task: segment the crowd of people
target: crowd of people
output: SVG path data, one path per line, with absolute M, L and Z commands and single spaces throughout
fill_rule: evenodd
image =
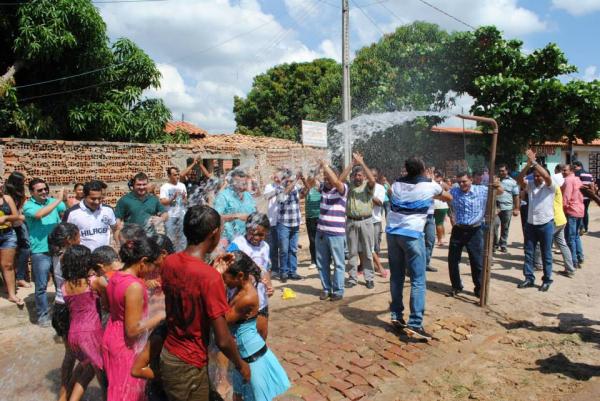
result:
M 434 246 L 445 246 L 447 218 L 452 226 L 448 246 L 448 271 L 452 297 L 464 291 L 459 265 L 464 247 L 468 253 L 474 296 L 480 297 L 485 231 L 494 229 L 494 251 L 508 252 L 508 233 L 512 218 L 521 214 L 524 238 L 524 279 L 519 288 L 534 287 L 536 269 L 543 270 L 541 291 L 548 291 L 552 282 L 552 243 L 556 244 L 564 260 L 564 275 L 571 278 L 585 261 L 580 236 L 588 230 L 587 210 L 591 199 L 598 201 L 593 178 L 577 163 L 557 166 L 554 176 L 528 151 L 526 164 L 514 180 L 507 165 L 499 165 L 498 176 L 460 172 L 452 180 L 415 157 L 405 160 L 405 175 L 390 184 L 379 170 L 370 168 L 359 153 L 341 173 L 322 159 L 307 175 L 279 167 L 260 195 L 267 201 L 266 214 L 257 210 L 257 191 L 251 177 L 240 169 L 233 170 L 223 183 L 213 178 L 200 159 L 191 159 L 181 173 L 177 167 L 166 168 L 167 181 L 156 196 L 146 173 L 137 173 L 130 182 L 131 191 L 119 199 L 114 209 L 104 203 L 106 184 L 98 180 L 75 185 L 72 198 L 61 189 L 56 197 L 50 197 L 48 184 L 38 177 L 28 180 L 29 198 L 25 194 L 25 176 L 14 171 L 2 186 L 0 201 L 0 260 L 9 301 L 23 307 L 16 289 L 31 285 L 26 281 L 29 260 L 35 288 L 35 311 L 40 327 L 52 326 L 65 345 L 59 400 L 81 400 L 89 382 L 96 376 L 108 400 L 206 400 L 218 397 L 208 375 L 209 347 L 212 343 L 233 366 L 228 374 L 235 400 L 269 400 L 286 391 L 290 384 L 284 369 L 267 345 L 270 296 L 274 293 L 272 281 L 303 280 L 298 270 L 298 246 L 302 215 L 302 198 L 310 255 L 310 269 L 317 269 L 322 288 L 320 301 L 339 301 L 363 279 L 366 290 L 375 288 L 375 275 L 390 276 L 390 325 L 424 342 L 432 338 L 423 327 L 427 271 L 437 271 L 429 264 Z M 491 227 L 485 225 L 486 203 L 491 190 L 496 192 L 497 214 Z M 389 270 L 380 261 L 382 233 L 387 237 Z M 409 312 L 406 321 L 403 288 L 407 275 L 410 279 Z M 50 275 L 57 290 L 52 309 L 46 292 Z

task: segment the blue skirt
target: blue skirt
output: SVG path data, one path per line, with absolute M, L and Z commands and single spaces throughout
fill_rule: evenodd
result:
M 274 398 L 286 392 L 290 386 L 289 380 L 285 371 L 272 351 L 268 349 L 265 354 L 255 361 L 249 364 L 251 371 L 251 379 L 249 383 L 244 383 L 241 375 L 237 370 L 233 370 L 232 376 L 233 392 L 242 396 L 243 401 L 270 401 Z

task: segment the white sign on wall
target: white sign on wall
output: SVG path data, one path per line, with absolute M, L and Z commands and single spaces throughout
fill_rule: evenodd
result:
M 302 120 L 302 141 L 304 145 L 318 147 L 327 148 L 327 124 L 325 123 Z

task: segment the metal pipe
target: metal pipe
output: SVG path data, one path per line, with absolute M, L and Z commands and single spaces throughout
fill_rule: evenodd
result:
M 468 120 L 478 121 L 492 126 L 492 143 L 490 151 L 489 172 L 490 176 L 490 180 L 488 184 L 488 194 L 486 206 L 486 210 L 485 223 L 487 230 L 484 242 L 483 269 L 481 281 L 482 287 L 480 291 L 480 300 L 479 305 L 483 307 L 487 304 L 489 293 L 489 285 L 491 274 L 491 269 L 493 253 L 493 240 L 494 232 L 493 225 L 495 218 L 496 191 L 493 185 L 495 170 L 495 163 L 497 147 L 497 139 L 499 131 L 497 122 L 494 119 L 485 117 L 459 114 L 457 117 Z

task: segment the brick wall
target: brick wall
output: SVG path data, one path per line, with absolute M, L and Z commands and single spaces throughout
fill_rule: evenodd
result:
M 201 156 L 205 159 L 239 160 L 240 165 L 256 176 L 261 187 L 267 183 L 275 168 L 282 165 L 293 169 L 310 168 L 315 165 L 317 159 L 326 157 L 326 152 L 321 149 L 309 148 L 293 142 L 269 138 L 245 137 L 238 135 L 218 136 L 214 135 L 205 139 L 195 140 L 191 144 L 175 145 L 93 142 L 78 142 L 0 138 L 0 171 L 5 178 L 13 171 L 22 171 L 28 178 L 39 177 L 45 179 L 51 185 L 51 192 L 57 191 L 61 186 L 67 188 L 70 194 L 74 183 L 97 179 L 104 181 L 108 186 L 106 202 L 114 206 L 117 199 L 128 191 L 127 182 L 132 176 L 141 171 L 147 173 L 151 181 L 159 185 L 166 180 L 165 167 L 172 166 L 185 167 L 187 158 Z M 233 162 L 226 162 L 222 164 L 229 167 Z

